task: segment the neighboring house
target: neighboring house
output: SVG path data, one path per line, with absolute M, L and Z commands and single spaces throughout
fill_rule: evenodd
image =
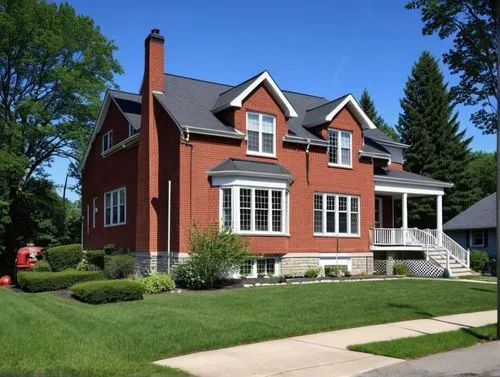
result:
M 137 94 L 108 90 L 93 135 L 82 165 L 83 187 L 82 199 L 84 216 L 83 247 L 89 249 L 114 244 L 134 249 L 139 272 L 165 270 L 169 253 L 176 260 L 188 255 L 191 224 L 205 225 L 217 221 L 248 239 L 250 251 L 255 257 L 242 267 L 241 275 L 254 276 L 260 273 L 301 275 L 306 268 L 337 264 L 353 273 L 372 272 L 374 255 L 395 251 L 428 251 L 422 240 L 427 236 L 435 240 L 442 235 L 442 197 L 445 188 L 453 185 L 402 171 L 404 151 L 409 146 L 396 142 L 378 130 L 350 93 L 332 101 L 322 97 L 281 90 L 268 72 L 264 71 L 235 86 L 227 85 L 164 73 L 164 39 L 156 29 L 145 40 L 145 67 L 141 91 Z M 435 236 L 415 229 L 407 229 L 407 197 L 430 195 L 436 197 L 437 215 Z M 394 229 L 394 200 L 401 200 L 403 229 Z M 169 181 L 171 185 L 171 201 L 168 194 Z M 171 214 L 169 229 L 168 208 Z
M 479 201 L 464 211 L 447 222 L 443 227 L 446 233 L 459 244 L 466 249 L 477 250 L 484 250 L 488 252 L 490 256 L 496 256 L 496 192 Z

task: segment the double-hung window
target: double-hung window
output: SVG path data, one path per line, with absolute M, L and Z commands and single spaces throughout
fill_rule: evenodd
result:
M 328 132 L 329 147 L 328 152 L 328 161 L 329 165 L 333 166 L 346 167 L 352 167 L 352 133 L 348 131 L 344 131 L 333 129 L 329 129 Z
M 276 118 L 273 116 L 259 113 L 249 112 L 247 114 L 247 154 L 275 157 L 276 135 Z
M 122 225 L 126 223 L 126 188 L 121 188 L 116 190 L 104 193 L 105 212 L 104 221 L 104 226 L 111 226 Z
M 288 223 L 288 191 L 284 189 L 272 188 L 246 187 L 233 186 L 231 187 L 222 187 L 220 196 L 221 224 L 226 227 L 231 228 L 234 232 L 247 234 L 283 234 L 287 233 Z
M 102 136 L 102 152 L 104 152 L 111 148 L 113 145 L 113 132 L 114 131 L 110 130 Z
M 330 235 L 359 236 L 359 229 L 360 215 L 359 217 L 360 200 L 358 196 L 343 195 L 322 193 L 314 193 L 313 210 L 314 214 L 313 221 L 313 231 L 315 235 Z
M 473 247 L 481 247 L 485 246 L 485 232 L 481 229 L 479 230 L 471 230 L 470 233 L 470 245 Z

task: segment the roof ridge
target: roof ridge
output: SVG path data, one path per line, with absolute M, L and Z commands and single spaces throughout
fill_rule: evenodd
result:
M 108 92 L 113 92 L 129 94 L 140 96 L 142 94 L 138 93 L 135 93 L 127 91 L 112 89 L 107 89 Z
M 344 98 L 353 94 L 349 93 L 329 101 L 328 102 L 313 108 L 305 110 L 307 112 L 318 109 L 319 108 L 325 106 L 342 98 Z
M 232 88 L 236 87 L 234 86 L 229 84 L 225 84 L 218 82 L 207 80 L 190 77 L 186 76 L 168 73 L 164 72 L 164 75 L 169 76 L 177 77 L 190 80 L 202 82 L 219 85 L 224 86 L 228 86 Z
M 263 73 L 267 71 L 268 70 L 264 70 L 257 74 L 242 82 L 238 84 L 233 86 L 225 91 L 219 94 L 219 96 L 220 96 L 230 91 L 231 90 L 236 88 L 250 81 L 254 80 L 258 77 L 262 75 Z

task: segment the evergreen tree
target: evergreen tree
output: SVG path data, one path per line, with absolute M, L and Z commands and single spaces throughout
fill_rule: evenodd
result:
M 454 111 L 454 107 L 450 98 L 449 91 L 439 67 L 437 59 L 428 51 L 424 51 L 414 66 L 405 86 L 404 97 L 401 101 L 402 113 L 400 113 L 397 129 L 403 143 L 411 145 L 405 155 L 405 170 L 441 181 L 454 183 L 453 187 L 447 190 L 443 198 L 443 220 L 446 221 L 455 216 L 477 200 L 479 195 L 465 169 L 471 158 L 471 153 L 469 147 L 472 138 L 465 138 L 465 131 L 459 131 L 458 113 Z M 411 226 L 426 227 L 435 227 L 436 216 L 435 211 L 435 197 L 418 199 L 412 199 L 409 205 L 409 220 Z
M 366 114 L 379 129 L 386 134 L 396 141 L 401 141 L 397 133 L 394 128 L 388 125 L 382 117 L 376 110 L 375 105 L 373 100 L 369 94 L 365 87 L 359 101 L 361 107 Z

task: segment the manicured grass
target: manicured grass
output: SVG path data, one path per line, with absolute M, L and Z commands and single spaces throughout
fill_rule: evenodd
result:
M 460 276 L 459 279 L 472 280 L 482 281 L 489 282 L 497 282 L 497 277 L 495 276 L 474 275 L 473 275 L 464 276 Z
M 354 345 L 347 347 L 351 350 L 402 359 L 413 359 L 422 357 L 428 355 L 471 346 L 477 343 L 495 339 L 496 335 L 496 324 L 470 329 L 463 329 L 455 331 L 406 338 L 387 341 L 375 342 L 366 344 Z
M 93 306 L 64 298 L 56 293 L 19 293 L 0 287 L 0 376 L 61 376 L 163 376 L 176 374 L 174 370 L 152 366 L 152 361 L 180 354 L 302 334 L 366 325 L 449 314 L 494 309 L 496 302 L 496 286 L 462 282 L 419 280 L 397 280 L 391 281 L 297 285 L 157 295 L 147 296 L 145 300 Z

